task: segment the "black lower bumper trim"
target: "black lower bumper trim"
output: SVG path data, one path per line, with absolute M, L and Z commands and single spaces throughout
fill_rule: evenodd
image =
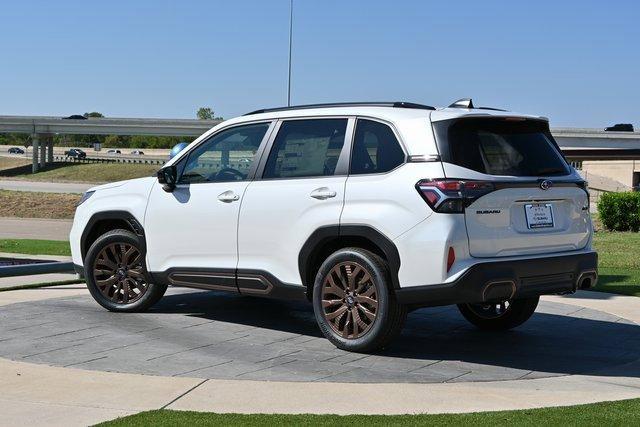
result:
M 445 284 L 419 286 L 399 289 L 395 291 L 398 302 L 409 305 L 434 306 L 467 303 L 477 303 L 535 296 L 547 294 L 570 293 L 580 289 L 594 286 L 597 279 L 597 252 L 589 252 L 580 254 L 510 261 L 497 261 L 480 263 L 473 266 L 454 282 Z
M 74 264 L 73 267 L 74 271 L 79 275 L 80 279 L 84 279 L 85 274 L 84 267 L 81 265 Z

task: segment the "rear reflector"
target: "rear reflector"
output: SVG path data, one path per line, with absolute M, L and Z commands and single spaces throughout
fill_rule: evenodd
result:
M 449 272 L 451 268 L 455 261 L 455 252 L 453 248 L 454 247 L 449 247 L 448 251 L 447 262 L 447 273 Z

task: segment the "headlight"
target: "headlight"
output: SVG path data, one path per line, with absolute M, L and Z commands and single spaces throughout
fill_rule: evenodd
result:
M 88 191 L 84 193 L 79 201 L 76 206 L 79 206 L 91 197 L 95 192 L 96 191 Z

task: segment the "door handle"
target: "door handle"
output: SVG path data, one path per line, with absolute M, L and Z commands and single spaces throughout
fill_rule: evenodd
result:
M 322 187 L 316 189 L 310 193 L 310 197 L 320 200 L 324 200 L 330 198 L 336 197 L 337 193 L 335 191 L 331 191 L 328 187 Z
M 230 203 L 236 201 L 238 201 L 240 197 L 232 191 L 230 190 L 222 193 L 218 196 L 218 200 L 225 203 Z

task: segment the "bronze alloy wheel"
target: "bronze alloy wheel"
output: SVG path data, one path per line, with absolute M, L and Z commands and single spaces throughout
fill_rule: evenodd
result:
M 473 304 L 467 304 L 468 308 L 475 314 L 479 317 L 485 319 L 493 319 L 498 318 L 503 316 L 510 311 L 511 306 L 511 302 L 508 300 L 500 302 L 495 303 Z
M 138 300 L 145 294 L 149 285 L 145 277 L 143 264 L 143 258 L 138 248 L 130 244 L 124 243 L 111 243 L 103 248 L 99 253 L 94 262 L 93 273 L 96 285 L 102 294 L 111 301 L 117 304 L 129 304 Z
M 359 338 L 368 332 L 375 321 L 378 311 L 378 296 L 376 287 L 373 283 L 371 273 L 363 266 L 355 262 L 343 262 L 334 266 L 325 277 L 322 288 L 322 304 L 324 316 L 334 331 L 344 338 L 353 339 Z

